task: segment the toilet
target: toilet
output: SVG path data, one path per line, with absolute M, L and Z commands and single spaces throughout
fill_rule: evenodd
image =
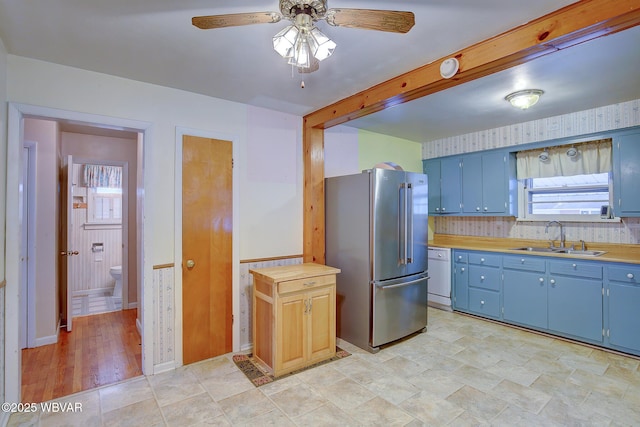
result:
M 110 274 L 115 280 L 115 285 L 113 293 L 113 297 L 118 298 L 122 298 L 122 265 L 112 266 L 110 269 Z

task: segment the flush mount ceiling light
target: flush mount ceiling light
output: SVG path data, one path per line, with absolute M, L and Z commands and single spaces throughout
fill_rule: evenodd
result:
M 504 98 L 514 106 L 514 107 L 522 109 L 527 109 L 537 103 L 540 97 L 544 92 L 544 91 L 537 89 L 528 89 L 511 93 Z
M 265 23 L 276 23 L 285 18 L 293 23 L 273 36 L 273 48 L 293 66 L 297 67 L 299 72 L 306 73 L 313 72 L 319 68 L 319 62 L 332 54 L 337 45 L 315 27 L 315 21 L 324 20 L 328 24 L 335 27 L 357 28 L 396 33 L 406 33 L 415 25 L 415 15 L 411 12 L 386 10 L 341 8 L 327 9 L 327 0 L 279 0 L 279 12 L 256 12 L 192 17 L 192 24 L 201 29 L 209 29 Z

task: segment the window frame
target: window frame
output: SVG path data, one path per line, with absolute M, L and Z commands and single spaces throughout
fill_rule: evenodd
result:
M 620 218 L 616 217 L 605 219 L 601 218 L 600 213 L 594 214 L 535 214 L 529 213 L 529 189 L 526 183 L 530 182 L 531 178 L 517 179 L 518 189 L 518 214 L 517 221 L 542 221 L 546 222 L 552 220 L 558 220 L 572 222 L 620 222 Z M 614 190 L 613 185 L 613 173 L 608 171 L 608 187 L 609 199 L 608 204 L 613 207 L 613 196 Z M 588 189 L 596 186 L 586 186 L 582 188 Z

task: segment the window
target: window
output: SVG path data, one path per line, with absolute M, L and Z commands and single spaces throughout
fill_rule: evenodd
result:
M 95 188 L 89 188 L 87 212 L 87 224 L 121 224 L 122 220 L 122 189 L 116 188 L 97 187 Z
M 519 193 L 519 219 L 540 220 L 558 219 L 580 221 L 601 221 L 600 213 L 602 205 L 611 205 L 612 195 L 611 155 L 612 149 L 611 138 L 572 144 L 554 146 L 516 152 Z
M 525 202 L 522 217 L 529 219 L 541 219 L 548 220 L 551 216 L 555 217 L 562 216 L 566 219 L 572 219 L 568 216 L 575 216 L 579 219 L 600 219 L 600 209 L 602 205 L 610 205 L 611 179 L 610 173 L 600 173 L 569 176 L 559 176 L 547 178 L 529 178 L 521 180 L 522 194 Z

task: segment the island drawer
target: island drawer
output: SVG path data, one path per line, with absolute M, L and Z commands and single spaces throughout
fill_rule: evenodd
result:
M 280 282 L 278 285 L 278 293 L 281 294 L 311 289 L 336 283 L 335 275 L 325 275 L 323 276 L 319 276 L 302 279 L 293 280 Z

